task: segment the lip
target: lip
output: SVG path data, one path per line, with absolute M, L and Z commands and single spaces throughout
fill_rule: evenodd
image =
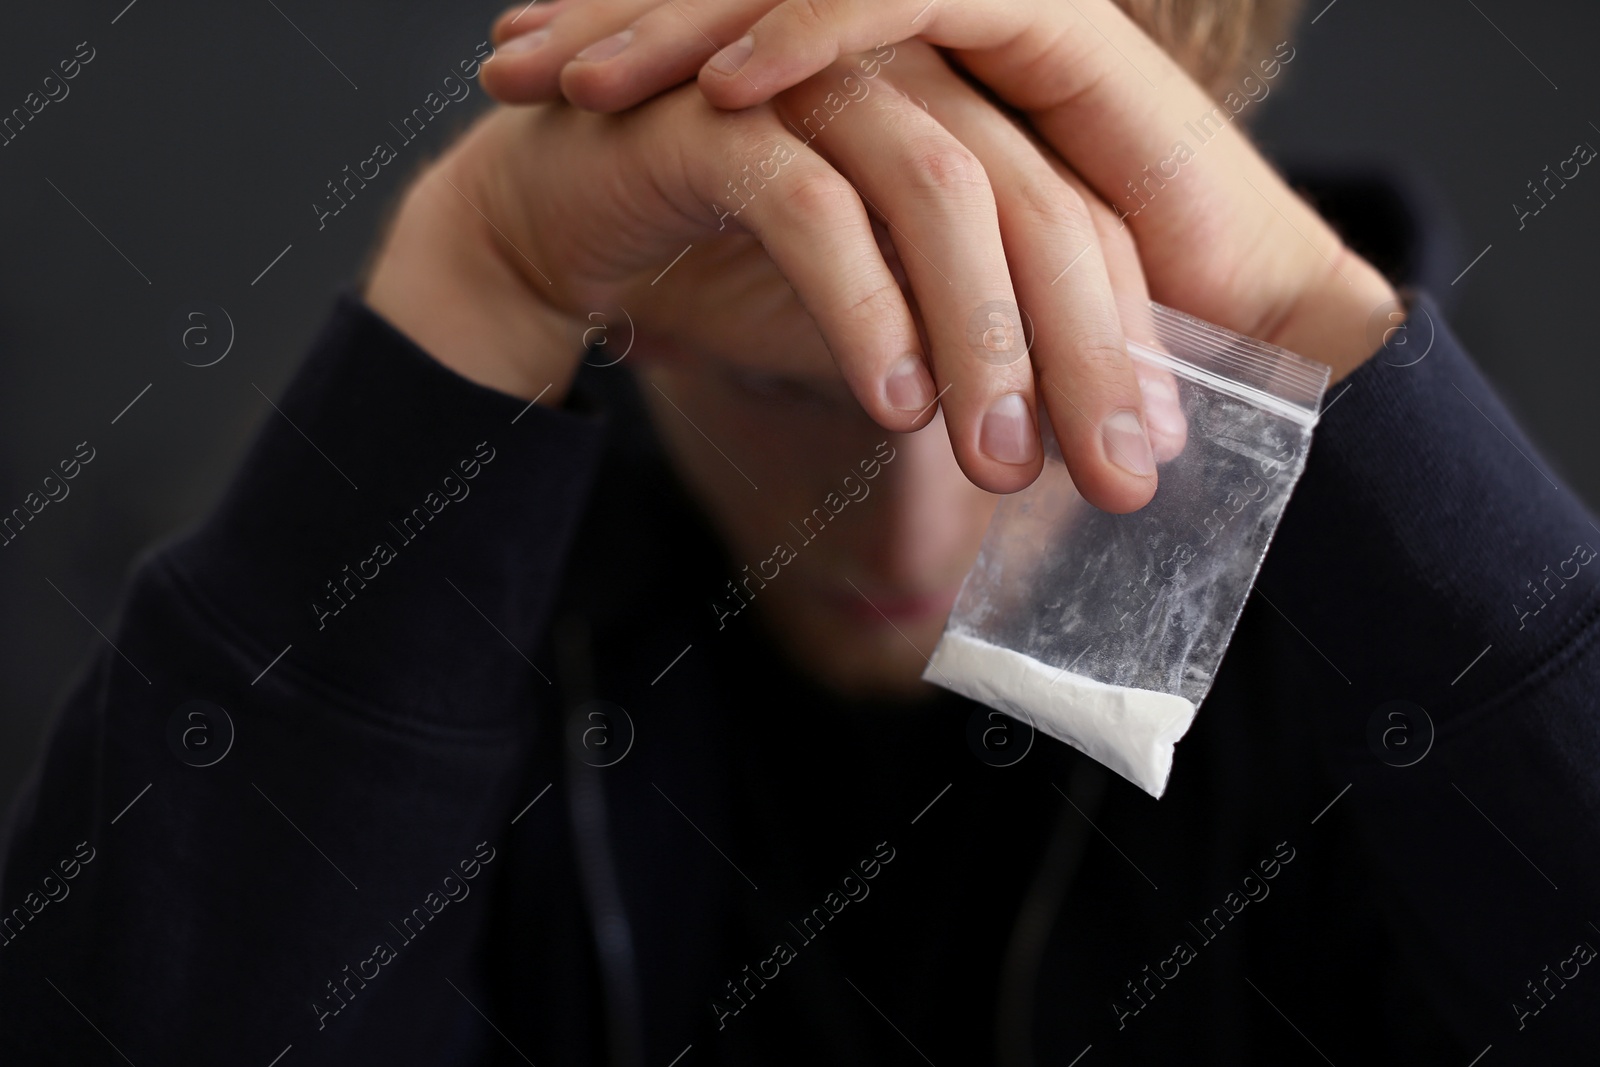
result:
M 959 582 L 944 590 L 927 593 L 900 593 L 863 586 L 858 590 L 847 586 L 844 590 L 830 592 L 827 597 L 833 605 L 855 621 L 871 624 L 882 625 L 886 619 L 896 625 L 922 622 L 936 618 L 941 620 L 949 615 L 960 588 Z

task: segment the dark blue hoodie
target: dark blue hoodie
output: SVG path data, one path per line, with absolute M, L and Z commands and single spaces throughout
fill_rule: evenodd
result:
M 801 1064 L 1307 1064 L 1585 1062 L 1600 1030 L 1600 565 L 1600 528 L 1527 441 L 1424 294 L 1414 305 L 1405 360 L 1382 352 L 1332 391 L 1298 487 L 1220 672 L 1159 802 L 1043 736 L 1019 759 L 979 759 L 970 737 L 976 706 L 946 693 L 912 710 L 843 702 L 794 672 L 750 613 L 718 625 L 707 603 L 735 571 L 669 469 L 624 369 L 586 369 L 563 410 L 529 406 L 457 378 L 351 297 L 344 296 L 222 502 L 201 526 L 140 564 L 114 631 L 54 723 L 36 777 L 12 813 L 0 887 L 0 1054 L 7 1063 Z M 1446 289 L 1394 191 L 1349 181 L 1323 190 L 1355 244 L 1421 288 Z

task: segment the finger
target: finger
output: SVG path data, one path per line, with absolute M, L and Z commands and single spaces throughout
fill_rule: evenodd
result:
M 559 95 L 559 77 L 562 66 L 579 51 L 615 37 L 639 15 L 655 6 L 655 0 L 555 0 L 525 8 L 509 8 L 495 22 L 493 32 L 497 41 L 496 53 L 481 67 L 480 82 L 487 93 L 504 104 L 523 104 L 552 100 Z
M 1156 488 L 1156 460 L 1145 428 L 1144 403 L 1139 381 L 1125 345 L 1108 264 L 1088 201 L 1055 171 L 1030 140 L 969 85 L 951 77 L 942 58 L 930 48 L 915 42 L 905 47 L 887 79 L 912 91 L 928 88 L 930 115 L 978 156 L 994 188 L 1005 258 L 1021 305 L 1034 327 L 1029 357 L 1065 463 L 1080 494 L 1097 507 L 1120 514 L 1148 503 Z
M 729 117 L 710 108 L 696 92 L 662 97 L 663 103 L 681 111 L 676 121 L 657 122 L 640 155 L 640 165 L 654 169 L 657 184 L 676 191 L 678 211 L 716 223 L 716 231 L 739 226 L 756 236 L 815 321 L 845 379 L 869 416 L 893 432 L 910 432 L 932 421 L 936 396 L 911 311 L 879 249 L 866 210 L 851 183 L 817 153 L 791 135 L 770 106 Z
M 1170 371 L 1158 365 L 1136 357 L 1132 362 L 1139 382 L 1144 404 L 1146 432 L 1157 464 L 1166 463 L 1181 454 L 1186 446 L 1188 435 L 1188 420 L 1184 413 L 1177 379 Z
M 591 110 L 607 112 L 622 110 L 693 77 L 697 69 L 725 43 L 740 36 L 754 21 L 771 8 L 774 0 L 671 0 L 639 16 L 628 29 L 632 32 L 622 49 L 613 50 L 609 47 L 580 51 L 560 73 L 561 92 L 575 105 Z
M 701 73 L 702 89 L 717 106 L 735 109 L 763 101 L 824 69 L 842 55 L 882 48 L 884 62 L 890 62 L 896 44 L 914 37 L 960 51 L 964 60 L 985 61 L 986 74 L 979 79 L 1024 111 L 1060 103 L 1065 89 L 1092 89 L 1097 77 L 1110 77 L 1120 88 L 1125 80 L 1121 72 L 1109 73 L 1115 57 L 1102 57 L 1108 39 L 1099 23 L 1117 10 L 1111 0 L 1077 0 L 1064 6 L 1051 0 L 784 0 L 754 23 L 746 35 L 722 48 Z M 1176 64 L 1124 17 L 1123 23 L 1141 43 L 1140 53 L 1155 53 L 1159 75 L 1178 73 Z M 1001 57 L 1012 59 L 1018 69 L 986 75 Z M 1148 94 L 1137 94 L 1118 108 L 1123 112 L 1146 105 Z M 1078 70 L 1041 69 L 1062 59 L 1080 61 Z
M 1009 103 L 1025 111 L 1040 134 L 1107 201 L 1146 248 L 1184 248 L 1184 254 L 1146 257 L 1147 278 L 1155 298 L 1256 337 L 1266 334 L 1309 283 L 1335 271 L 1340 239 L 1305 202 L 1294 196 L 1246 138 L 1233 118 L 1251 99 L 1235 91 L 1219 104 L 1111 0 L 1077 0 L 1065 9 L 1035 6 L 1039 19 L 1017 40 L 961 52 L 962 65 Z M 1285 57 L 1282 44 L 1274 56 L 1259 58 L 1256 65 L 1270 80 Z M 1245 66 L 1241 84 L 1253 93 L 1266 84 Z M 1232 283 L 1246 262 L 1254 284 L 1240 288 Z
M 870 51 L 881 45 L 877 59 L 886 63 L 894 57 L 894 44 L 922 34 L 928 41 L 929 15 L 940 0 L 927 3 L 919 16 L 901 0 L 786 0 L 760 18 L 745 35 L 721 48 L 700 71 L 699 81 L 709 100 L 721 107 L 735 109 L 763 101 L 828 67 L 844 55 Z M 958 25 L 964 30 L 968 20 L 956 19 Z
M 1014 492 L 1035 479 L 1041 464 L 1034 383 L 992 190 L 983 166 L 976 156 L 917 103 L 885 86 L 863 77 L 852 56 L 776 101 L 793 129 L 848 177 L 874 212 L 883 215 L 921 311 L 931 348 L 933 370 L 955 458 L 971 481 L 990 492 Z M 930 62 L 943 63 L 928 49 Z
M 497 49 L 510 40 L 543 27 L 565 7 L 569 0 L 538 0 L 530 3 L 518 3 L 506 8 L 491 26 L 490 39 Z
M 1091 212 L 1113 290 L 1118 296 L 1118 310 L 1125 338 L 1131 343 L 1136 336 L 1147 347 L 1162 349 L 1148 325 L 1150 295 L 1132 229 L 1079 177 L 1024 127 L 1021 131 L 1039 150 L 1058 177 L 1077 191 Z M 1130 354 L 1144 401 L 1145 425 L 1157 464 L 1165 463 L 1182 453 L 1187 441 L 1188 421 L 1183 412 L 1176 378 L 1163 366 L 1137 356 L 1130 347 Z
M 1343 248 L 1337 236 L 1305 202 L 1291 193 L 1233 122 L 1250 99 L 1238 91 L 1216 102 L 1111 0 L 787 0 L 702 67 L 698 80 L 707 98 L 722 108 L 740 108 L 765 99 L 822 69 L 843 53 L 880 46 L 887 62 L 896 43 L 913 35 L 954 51 L 958 62 L 1010 104 L 1024 111 L 1049 144 L 1121 213 L 1150 248 L 1182 247 L 1186 254 L 1153 256 L 1146 268 L 1154 297 L 1249 335 L 1271 335 L 1305 293 L 1333 278 L 1352 284 L 1339 268 Z M 1267 79 L 1294 56 L 1286 44 L 1255 64 Z M 1250 264 L 1251 285 L 1229 288 L 1242 262 Z M 1181 175 L 1183 193 L 1164 192 Z

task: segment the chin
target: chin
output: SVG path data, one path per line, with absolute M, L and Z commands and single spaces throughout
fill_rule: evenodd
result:
M 867 619 L 821 598 L 808 597 L 801 603 L 774 601 L 764 619 L 786 657 L 814 681 L 848 699 L 912 703 L 928 700 L 938 689 L 920 678 L 945 624 L 945 612 L 916 619 Z

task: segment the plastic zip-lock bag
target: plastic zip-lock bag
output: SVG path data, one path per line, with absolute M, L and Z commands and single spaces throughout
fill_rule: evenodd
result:
M 1151 302 L 1121 309 L 1128 348 L 1147 396 L 1175 391 L 1185 430 L 1155 442 L 1159 487 L 1151 503 L 1133 513 L 1114 516 L 1092 507 L 1077 493 L 1047 426 L 1044 472 L 1029 488 L 1001 499 L 923 677 L 1029 724 L 1088 755 L 1159 798 L 1167 786 L 1175 749 L 1208 691 L 1290 494 L 1302 472 L 1329 371 L 1329 367 Z

